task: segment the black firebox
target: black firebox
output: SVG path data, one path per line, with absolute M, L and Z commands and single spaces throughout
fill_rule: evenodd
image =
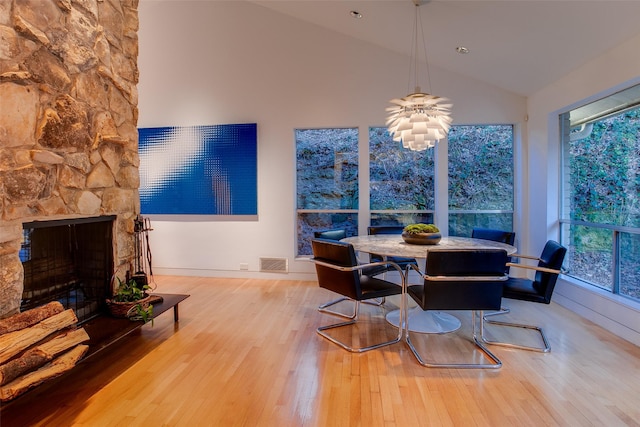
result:
M 22 311 L 53 301 L 59 301 L 67 308 L 73 308 L 80 322 L 90 319 L 106 310 L 105 299 L 110 295 L 111 279 L 114 269 L 114 260 L 113 231 L 115 216 L 100 216 L 96 217 L 31 222 L 23 224 L 23 239 L 20 252 L 20 256 L 24 269 L 24 287 L 21 306 Z

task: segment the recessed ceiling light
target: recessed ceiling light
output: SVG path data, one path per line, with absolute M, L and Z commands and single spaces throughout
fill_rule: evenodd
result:
M 349 12 L 352 18 L 358 19 L 362 18 L 362 14 L 357 11 L 353 10 Z
M 456 48 L 456 52 L 460 53 L 461 54 L 468 54 L 470 52 L 469 49 L 463 46 L 459 46 L 457 47 Z

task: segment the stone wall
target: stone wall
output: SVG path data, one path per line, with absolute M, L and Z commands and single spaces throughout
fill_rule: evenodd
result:
M 116 215 L 114 251 L 117 271 L 126 271 L 134 256 L 133 222 L 139 211 L 139 186 L 137 141 L 138 23 L 138 0 L 1 0 L 0 6 L 0 318 L 19 311 L 23 282 L 23 270 L 18 254 L 22 237 L 22 223 L 37 220 Z

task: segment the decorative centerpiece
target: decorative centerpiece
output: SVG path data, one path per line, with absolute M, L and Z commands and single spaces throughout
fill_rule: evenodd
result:
M 441 239 L 440 229 L 433 224 L 428 224 L 419 223 L 407 225 L 403 230 L 402 237 L 405 242 L 410 244 L 427 245 L 435 245 L 439 243 Z
M 134 279 L 129 279 L 124 282 L 118 277 L 118 286 L 115 293 L 112 298 L 106 300 L 110 313 L 115 317 L 129 318 L 131 320 L 142 320 L 146 323 L 149 319 L 153 322 L 153 306 L 150 304 L 151 296 L 145 292 L 151 288 L 146 284 L 140 287 Z

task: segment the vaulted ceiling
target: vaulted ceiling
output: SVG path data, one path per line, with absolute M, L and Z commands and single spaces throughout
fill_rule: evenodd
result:
M 423 25 L 429 64 L 466 75 L 524 96 L 529 96 L 601 54 L 640 33 L 640 0 L 503 0 L 495 1 L 473 0 L 432 0 L 422 4 L 419 9 Z M 413 0 L 284 0 L 251 0 L 251 2 L 310 23 L 410 56 L 415 7 Z M 455 51 L 461 45 L 469 50 L 469 54 L 460 54 Z M 640 45 L 638 50 L 630 51 L 628 55 L 640 55 Z M 352 11 L 360 14 L 362 18 L 354 18 Z

